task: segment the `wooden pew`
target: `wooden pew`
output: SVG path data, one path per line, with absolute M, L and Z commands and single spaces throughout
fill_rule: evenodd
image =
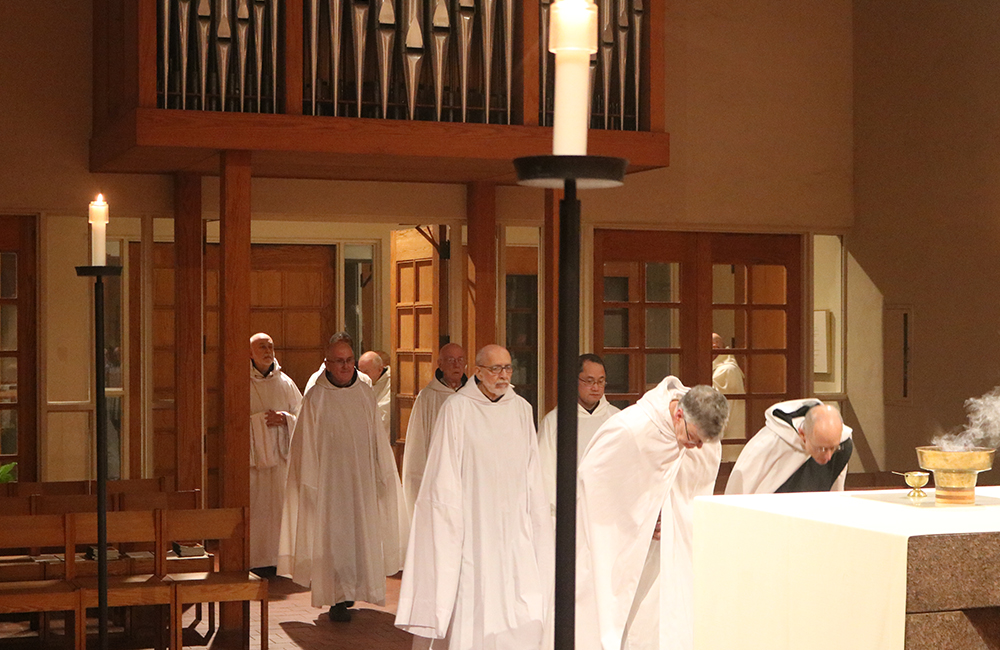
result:
M 74 627 L 74 638 L 79 638 L 85 628 L 85 619 L 80 610 L 80 598 L 74 584 L 62 579 L 34 580 L 0 583 L 0 613 L 22 613 L 68 611 L 73 613 Z M 60 547 L 72 556 L 72 550 L 65 515 L 13 515 L 0 517 L 0 550 L 29 547 Z M 41 632 L 45 629 L 43 624 Z
M 169 606 L 172 601 L 172 587 L 163 577 L 162 562 L 154 562 L 154 568 L 162 569 L 151 573 L 108 575 L 108 607 L 116 607 L 150 605 Z M 160 526 L 160 511 L 107 512 L 107 540 L 109 544 L 118 544 L 142 542 L 158 544 Z M 74 556 L 67 555 L 66 574 L 79 591 L 81 611 L 85 617 L 86 608 L 98 608 L 98 580 L 96 575 L 82 576 L 78 572 L 79 563 Z M 68 547 L 80 544 L 96 545 L 98 537 L 96 513 L 76 513 L 68 515 L 70 536 Z M 86 650 L 86 629 L 84 625 L 76 640 L 78 650 Z M 157 633 L 157 649 L 164 647 L 162 624 Z M 95 561 L 86 563 L 96 565 Z
M 27 496 L 39 494 L 50 495 L 84 495 L 90 493 L 89 485 L 89 481 L 84 480 L 80 481 L 27 482 L 15 482 L 7 484 L 11 496 Z
M 174 585 L 174 600 L 172 604 L 171 629 L 175 637 L 172 646 L 173 650 L 183 650 L 183 634 L 182 614 L 184 605 L 196 603 L 235 602 L 260 602 L 261 612 L 261 650 L 267 650 L 268 638 L 268 582 L 244 570 L 232 572 L 167 573 L 166 579 Z M 162 511 L 163 527 L 162 544 L 168 545 L 176 541 L 207 540 L 230 541 L 242 554 L 244 567 L 249 565 L 249 508 L 231 508 L 223 509 Z M 243 640 L 249 641 L 249 615 L 244 617 Z

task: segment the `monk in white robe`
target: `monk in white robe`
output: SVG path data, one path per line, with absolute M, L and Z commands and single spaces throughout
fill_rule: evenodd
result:
M 477 353 L 476 377 L 443 404 L 433 433 L 428 460 L 416 504 L 400 594 L 396 626 L 431 641 L 429 648 L 453 650 L 539 650 L 552 632 L 548 627 L 554 570 L 554 540 L 549 510 L 543 487 L 531 406 L 510 387 L 511 357 L 506 349 L 490 344 Z
M 309 390 L 326 371 L 326 366 L 325 361 L 320 364 L 318 369 L 313 373 L 307 381 L 305 388 L 303 390 L 303 395 L 309 392 Z M 366 373 L 358 371 L 358 379 L 367 385 L 367 386 L 372 387 L 372 380 Z
M 438 353 L 437 368 L 434 379 L 419 392 L 412 408 L 405 434 L 405 443 L 402 467 L 402 482 L 404 495 L 408 511 L 411 517 L 424 472 L 433 429 L 441 407 L 447 399 L 456 393 L 468 381 L 465 374 L 466 364 L 465 354 L 462 347 L 452 342 L 442 347 Z
M 284 373 L 275 357 L 273 340 L 265 333 L 259 333 L 250 338 L 251 368 L 251 391 L 250 395 L 251 415 L 250 427 L 251 441 L 250 476 L 250 566 L 256 568 L 273 567 L 277 565 L 280 529 L 285 493 L 291 437 L 294 430 L 302 396 L 294 382 Z
M 697 386 L 690 391 L 670 375 L 633 405 L 608 420 L 591 441 L 578 470 L 578 532 L 576 632 L 576 650 L 620 650 L 631 621 L 655 582 L 659 588 L 659 648 L 689 650 L 693 647 L 693 569 L 692 546 L 694 496 L 712 493 L 721 458 L 720 438 L 729 411 L 724 397 L 709 386 Z M 659 562 L 649 560 L 659 552 Z
M 741 439 L 746 436 L 745 411 L 745 375 L 732 355 L 715 351 L 712 366 L 712 386 L 725 396 L 740 395 L 739 399 L 729 400 L 730 412 L 728 422 L 724 434 L 724 438 L 736 438 Z M 713 350 L 719 351 L 725 349 L 724 341 L 720 335 L 713 333 Z M 723 459 L 731 461 L 731 457 Z
M 382 434 L 372 390 L 359 379 L 349 336 L 342 332 L 332 338 L 326 354 L 326 370 L 305 395 L 293 438 L 278 570 L 303 586 L 311 586 L 313 606 L 331 605 L 330 618 L 335 621 L 350 621 L 347 602 L 359 600 L 381 605 L 385 602 L 385 577 L 397 573 L 401 566 L 400 539 L 407 532 L 399 530 L 399 482 L 388 441 Z
M 391 368 L 385 364 L 380 352 L 374 351 L 367 351 L 358 359 L 358 370 L 367 375 L 373 381 L 372 386 L 375 396 L 380 420 L 390 442 L 393 441 L 390 434 L 391 420 Z
M 746 494 L 827 491 L 842 491 L 845 485 L 848 463 L 853 451 L 852 429 L 844 425 L 839 410 L 812 398 L 780 402 L 765 412 L 765 425 L 745 446 L 735 464 L 726 487 L 726 494 Z
M 578 367 L 578 389 L 577 412 L 578 420 L 577 441 L 577 458 L 578 464 L 590 441 L 604 422 L 620 410 L 608 402 L 605 396 L 606 374 L 603 360 L 598 355 L 586 354 L 580 356 Z M 541 420 L 538 436 L 539 452 L 547 496 L 549 501 L 553 518 L 555 517 L 556 497 L 557 431 L 557 409 L 553 409 Z

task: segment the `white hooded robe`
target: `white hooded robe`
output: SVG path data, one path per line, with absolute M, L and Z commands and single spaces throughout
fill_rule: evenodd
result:
M 545 415 L 540 424 L 538 434 L 539 453 L 547 496 L 551 507 L 552 516 L 555 517 L 556 489 L 557 437 L 557 409 L 553 409 Z M 577 403 L 578 426 L 577 433 L 577 462 L 578 466 L 588 445 L 598 430 L 609 418 L 620 410 L 608 402 L 603 395 L 592 413 Z
M 551 518 L 543 487 L 531 406 L 511 388 L 495 403 L 483 394 L 472 379 L 442 406 L 433 432 L 427 465 L 416 503 L 395 625 L 420 637 L 434 639 L 429 646 L 437 650 L 537 650 L 545 643 L 553 581 L 554 543 Z
M 458 391 L 450 387 L 441 380 L 441 371 L 437 369 L 434 379 L 424 388 L 418 394 L 411 411 L 407 426 L 402 468 L 402 485 L 408 512 L 411 517 L 423 476 L 433 429 L 441 407 L 447 399 Z
M 701 449 L 687 449 L 678 443 L 673 428 L 669 406 L 672 400 L 679 400 L 688 391 L 676 377 L 668 376 L 635 404 L 609 419 L 593 438 L 578 469 L 578 539 L 576 617 L 576 650 L 620 650 L 628 623 L 651 584 L 657 585 L 660 606 L 659 643 L 660 650 L 690 650 L 693 646 L 693 497 L 711 494 L 721 461 L 721 443 L 717 440 L 705 443 Z M 657 517 L 662 516 L 659 566 L 646 558 L 657 549 L 651 542 Z
M 385 577 L 396 573 L 401 566 L 400 539 L 407 532 L 399 530 L 398 480 L 391 450 L 379 424 L 373 392 L 357 375 L 348 387 L 336 387 L 323 373 L 304 397 L 292 443 L 278 572 L 290 575 L 297 584 L 312 587 L 312 606 L 321 607 L 351 600 L 383 605 L 385 598 Z
M 791 423 L 775 414 L 780 411 L 786 418 L 807 406 L 821 405 L 820 399 L 807 398 L 779 403 L 766 410 L 765 425 L 745 446 L 734 465 L 725 490 L 725 494 L 769 494 L 781 491 L 792 491 L 781 488 L 792 476 L 812 460 L 798 434 L 798 428 L 804 419 L 805 413 L 791 418 Z M 840 447 L 825 467 L 812 462 L 814 472 L 827 475 L 822 485 L 813 488 L 819 490 L 843 491 L 846 479 L 847 467 L 853 448 L 851 428 L 845 425 L 842 430 Z
M 266 377 L 251 363 L 250 424 L 251 446 L 250 473 L 250 567 L 276 566 L 278 557 L 280 529 L 284 502 L 290 444 L 302 398 L 301 394 L 293 381 L 281 371 L 280 363 L 275 359 L 272 369 Z M 271 409 L 285 416 L 286 425 L 267 427 L 265 413 Z
M 713 359 L 713 374 L 712 379 L 713 387 L 724 395 L 740 395 L 745 394 L 745 376 L 732 355 L 720 355 Z M 746 405 L 745 398 L 741 397 L 733 400 L 729 400 L 730 412 L 726 427 L 723 434 L 725 438 L 744 438 L 746 434 L 745 415 Z
M 372 388 L 375 396 L 379 418 L 387 437 L 391 442 L 390 428 L 391 430 L 391 372 L 389 367 L 385 367 L 384 371 L 380 377 L 372 383 Z

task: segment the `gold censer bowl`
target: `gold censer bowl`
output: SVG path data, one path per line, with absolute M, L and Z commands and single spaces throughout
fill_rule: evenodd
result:
M 935 504 L 940 505 L 967 505 L 975 503 L 975 489 L 978 473 L 992 468 L 995 450 L 991 448 L 976 448 L 960 451 L 945 451 L 935 446 L 916 447 L 919 467 L 934 473 L 935 485 Z

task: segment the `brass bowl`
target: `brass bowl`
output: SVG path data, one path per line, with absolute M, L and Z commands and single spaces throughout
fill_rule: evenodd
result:
M 975 489 L 978 473 L 992 468 L 995 450 L 991 448 L 976 448 L 960 451 L 945 451 L 935 446 L 916 447 L 919 466 L 923 469 L 933 471 L 935 480 L 935 500 L 937 504 L 975 504 Z
M 916 471 L 910 471 L 905 473 L 893 472 L 904 477 L 906 484 L 913 489 L 906 496 L 914 498 L 923 498 L 927 496 L 921 488 L 927 485 L 930 475 L 928 472 Z

